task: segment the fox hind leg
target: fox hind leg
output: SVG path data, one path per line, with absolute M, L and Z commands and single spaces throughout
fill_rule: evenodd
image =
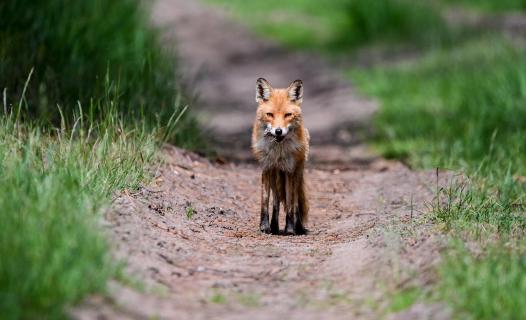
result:
M 297 205 L 295 215 L 295 225 L 294 227 L 296 234 L 302 235 L 308 233 L 304 226 L 307 218 L 309 208 L 308 205 L 308 200 L 306 196 L 304 182 L 303 177 L 303 173 L 301 172 L 298 177 L 296 187 L 297 201 Z
M 303 235 L 307 233 L 307 231 L 304 226 L 303 218 L 304 214 L 302 211 L 302 209 L 303 209 L 301 204 L 299 204 L 295 212 L 295 222 L 294 226 L 295 234 L 299 235 Z

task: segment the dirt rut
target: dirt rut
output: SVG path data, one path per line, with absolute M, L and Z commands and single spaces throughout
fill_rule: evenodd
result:
M 109 298 L 92 298 L 74 312 L 74 316 L 81 319 L 103 318 L 144 319 L 156 318 L 169 319 L 322 319 L 376 318 L 388 308 L 387 288 L 419 279 L 412 274 L 436 262 L 437 242 L 431 231 L 432 226 L 421 222 L 427 200 L 432 200 L 436 186 L 435 172 L 412 172 L 399 163 L 377 160 L 368 167 L 357 170 L 332 171 L 313 169 L 307 171 L 311 198 L 310 233 L 305 236 L 273 236 L 260 233 L 258 227 L 259 172 L 251 165 L 217 165 L 186 151 L 167 146 L 162 154 L 166 162 L 157 170 L 155 182 L 135 193 L 122 192 L 106 216 L 116 257 L 127 262 L 126 271 L 146 285 L 145 292 L 116 283 L 112 284 Z M 422 308 L 413 318 L 441 317 L 442 309 Z M 402 237 L 399 230 L 407 230 L 414 223 L 419 225 L 420 232 L 414 230 Z

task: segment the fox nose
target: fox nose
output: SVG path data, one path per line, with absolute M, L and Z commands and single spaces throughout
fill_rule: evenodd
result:
M 275 134 L 278 136 L 281 136 L 282 134 L 282 129 L 279 129 L 279 128 L 275 130 Z

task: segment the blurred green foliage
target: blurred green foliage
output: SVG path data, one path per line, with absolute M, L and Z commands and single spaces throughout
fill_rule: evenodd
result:
M 341 30 L 347 22 L 347 18 L 345 10 L 348 0 L 332 0 L 329 6 L 326 2 L 316 1 L 293 0 L 285 1 L 276 0 L 258 1 L 232 0 L 207 0 L 210 2 L 221 6 L 230 11 L 241 21 L 250 25 L 260 35 L 273 38 L 290 47 L 305 49 L 313 49 L 325 48 L 335 41 Z
M 383 107 L 377 118 L 378 138 L 383 151 L 388 155 L 400 156 L 410 154 L 414 161 L 427 166 L 431 166 L 446 162 L 450 159 L 459 159 L 474 166 L 491 152 L 522 153 L 526 147 L 515 138 L 525 133 L 526 103 L 525 87 L 526 83 L 526 63 L 524 52 L 513 48 L 503 41 L 494 39 L 461 46 L 451 50 L 443 50 L 429 54 L 425 59 L 391 68 L 379 68 L 352 72 L 353 78 L 366 93 L 381 97 Z M 511 143 L 516 143 L 515 147 L 508 150 Z
M 346 50 L 369 44 L 388 43 L 396 43 L 400 42 L 423 46 L 445 43 L 453 39 L 458 32 L 447 26 L 439 10 L 439 6 L 430 1 L 392 0 L 336 0 L 331 2 L 294 0 L 284 2 L 276 0 L 263 1 L 221 0 L 208 0 L 213 3 L 219 4 L 231 11 L 240 19 L 253 27 L 259 34 L 277 39 L 282 43 L 294 48 L 321 50 L 330 53 Z
M 452 33 L 443 19 L 439 10 L 428 1 L 394 0 L 377 0 L 373 1 L 363 0 L 349 0 L 345 9 L 347 16 L 347 25 L 340 31 L 339 40 L 341 44 L 353 47 L 364 44 L 384 41 L 389 42 L 408 42 L 421 45 L 442 43 L 450 38 Z
M 58 103 L 68 118 L 77 107 L 77 101 L 87 104 L 92 100 L 94 106 L 105 105 L 104 101 L 118 101 L 119 112 L 133 117 L 146 119 L 147 124 L 153 127 L 166 122 L 173 113 L 179 111 L 181 106 L 181 94 L 175 76 L 175 59 L 161 47 L 158 32 L 149 25 L 149 8 L 140 0 L 89 0 L 8 0 L 0 2 L 0 86 L 7 91 L 8 101 L 17 101 L 30 71 L 34 67 L 34 73 L 25 96 L 27 113 L 34 118 L 58 123 L 60 118 L 57 107 Z M 185 147 L 204 147 L 198 126 L 192 117 L 185 115 L 181 120 L 170 141 Z M 95 108 L 90 116 L 95 117 L 103 111 Z
M 161 103 L 168 104 L 172 102 L 166 98 L 166 93 L 175 89 L 171 61 L 164 59 L 159 50 L 155 33 L 147 26 L 143 7 L 139 6 L 139 1 L 133 0 L 108 1 L 104 0 L 82 1 L 50 0 L 11 0 L 0 3 L 0 42 L 1 48 L 0 83 L 7 88 L 10 96 L 19 97 L 23 86 L 31 68 L 35 68 L 34 78 L 31 82 L 27 97 L 30 111 L 37 116 L 57 117 L 56 101 L 62 104 L 64 109 L 75 108 L 76 100 L 85 101 L 106 96 L 106 76 L 110 77 L 111 89 L 119 92 L 128 112 L 145 105 L 149 98 L 153 98 L 152 104 Z
M 446 0 L 447 3 L 454 5 L 463 5 L 471 8 L 482 9 L 486 11 L 492 12 L 520 10 L 526 10 L 526 0 Z

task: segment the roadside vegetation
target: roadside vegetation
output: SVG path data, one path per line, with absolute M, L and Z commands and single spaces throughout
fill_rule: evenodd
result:
M 61 121 L 57 108 L 57 103 L 68 120 L 77 109 L 77 100 L 92 107 L 90 116 L 94 118 L 106 114 L 102 107 L 107 107 L 101 101 L 110 97 L 118 102 L 116 111 L 132 118 L 140 118 L 153 129 L 160 123 L 166 123 L 172 115 L 182 110 L 182 92 L 174 74 L 176 63 L 171 54 L 160 47 L 158 32 L 148 25 L 149 9 L 143 2 L 136 0 L 107 1 L 103 0 L 86 1 L 48 0 L 11 0 L 0 3 L 0 83 L 9 101 L 17 101 L 20 97 L 30 70 L 34 69 L 32 79 L 25 91 L 24 98 L 26 102 L 24 116 L 48 121 L 56 125 Z M 189 148 L 203 148 L 199 130 L 194 119 L 185 114 L 169 138 L 171 142 Z
M 396 44 L 400 42 L 413 45 L 423 46 L 449 41 L 454 33 L 446 24 L 441 15 L 437 13 L 433 4 L 425 1 L 421 2 L 406 0 L 380 0 L 376 1 L 358 0 L 341 0 L 331 1 L 330 6 L 323 2 L 295 0 L 285 2 L 276 0 L 262 1 L 222 0 L 207 0 L 212 3 L 219 4 L 249 25 L 262 36 L 271 37 L 292 48 L 302 49 L 319 50 L 329 54 L 348 51 L 350 49 L 365 45 L 383 44 L 387 43 Z
M 526 134 L 526 56 L 524 51 L 502 41 L 496 40 L 463 45 L 451 50 L 434 52 L 416 62 L 400 66 L 351 73 L 353 78 L 366 93 L 380 98 L 383 108 L 376 119 L 377 135 L 374 142 L 384 155 L 404 160 L 416 167 L 439 167 L 463 171 L 468 179 L 441 191 L 448 203 L 434 207 L 436 219 L 451 232 L 454 244 L 446 255 L 445 262 L 441 267 L 441 297 L 452 304 L 460 312 L 464 312 L 476 319 L 519 318 L 526 316 L 525 309 L 516 307 L 522 304 L 522 298 L 526 293 L 526 282 L 524 258 L 526 221 L 524 214 L 526 203 L 526 146 L 523 139 Z M 463 241 L 479 247 L 478 253 L 471 252 L 463 246 Z
M 175 61 L 161 48 L 156 31 L 148 25 L 148 11 L 139 0 L 96 1 L 29 1 L 10 0 L 0 3 L 0 82 L 2 94 L 0 125 L 0 257 L 0 313 L 4 319 L 37 318 L 62 318 L 66 309 L 90 293 L 103 293 L 108 279 L 118 277 L 118 263 L 109 256 L 102 215 L 115 191 L 136 188 L 149 178 L 148 169 L 154 165 L 154 153 L 162 142 L 169 141 L 186 148 L 203 148 L 203 140 L 195 120 L 187 110 L 184 97 L 174 75 Z
M 467 8 L 477 9 L 489 12 L 506 12 L 519 10 L 524 12 L 526 9 L 526 1 L 522 0 L 466 0 L 447 0 L 447 3 L 453 5 L 461 5 Z
M 376 132 L 370 143 L 386 157 L 399 159 L 415 168 L 446 168 L 461 172 L 466 178 L 438 192 L 445 203 L 435 204 L 432 217 L 449 235 L 450 245 L 444 254 L 442 264 L 438 267 L 437 294 L 430 296 L 426 294 L 412 300 L 437 299 L 450 304 L 458 318 L 489 319 L 517 319 L 526 317 L 523 298 L 526 294 L 526 243 L 523 239 L 526 231 L 526 143 L 526 49 L 519 43 L 507 40 L 501 35 L 481 30 L 447 26 L 445 17 L 447 10 L 462 4 L 465 10 L 475 10 L 479 13 L 524 10 L 523 1 L 465 0 L 460 3 L 451 1 L 410 2 L 399 0 L 380 1 L 381 5 L 367 1 L 341 0 L 334 6 L 294 3 L 289 6 L 237 3 L 228 5 L 239 17 L 250 16 L 248 23 L 258 32 L 274 38 L 292 47 L 328 52 L 345 34 L 348 46 L 339 46 L 351 58 L 355 50 L 371 44 L 406 45 L 419 48 L 417 58 L 395 64 L 353 68 L 346 72 L 362 93 L 379 99 L 381 107 L 375 119 Z M 326 34 L 308 39 L 319 24 Z M 289 19 L 296 30 L 289 33 Z M 322 18 L 306 19 L 310 15 Z
M 116 189 L 134 189 L 147 175 L 146 168 L 152 158 L 156 145 L 156 136 L 154 132 L 146 131 L 140 123 L 130 123 L 110 109 L 102 120 L 95 121 L 85 118 L 79 112 L 73 127 L 46 128 L 33 121 L 21 121 L 17 116 L 18 108 L 2 116 L 0 123 L 0 205 L 0 256 L 0 312 L 7 318 L 55 318 L 62 315 L 63 307 L 79 301 L 85 294 L 104 290 L 107 279 L 116 275 L 116 264 L 108 257 L 107 244 L 103 235 L 102 211 Z M 112 109 L 111 101 L 103 106 Z

